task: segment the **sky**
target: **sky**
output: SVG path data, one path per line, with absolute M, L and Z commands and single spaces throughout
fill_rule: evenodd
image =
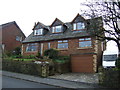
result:
M 33 25 L 34 27 L 35 22 L 39 22 L 38 21 L 46 25 L 51 25 L 53 21 L 57 18 L 64 22 L 71 22 L 79 12 L 81 15 L 81 9 L 87 9 L 79 4 L 82 3 L 86 0 L 0 0 L 0 13 L 1 11 L 0 18 L 0 25 L 8 22 L 15 21 L 17 21 L 16 22 L 26 36 L 28 36 L 32 31 Z M 107 51 L 105 51 L 105 54 L 113 54 L 118 53 L 117 50 L 117 48 L 114 42 L 109 42 L 107 47 Z

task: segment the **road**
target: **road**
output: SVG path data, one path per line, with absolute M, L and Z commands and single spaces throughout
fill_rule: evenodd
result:
M 5 76 L 2 76 L 2 88 L 60 88 L 58 87 L 52 86 L 38 83 L 34 82 L 32 82 L 24 80 L 13 78 Z

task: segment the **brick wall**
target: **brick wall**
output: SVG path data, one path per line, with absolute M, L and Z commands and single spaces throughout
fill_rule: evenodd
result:
M 79 46 L 79 39 L 78 38 L 76 39 L 68 39 L 68 49 L 59 49 L 60 53 L 60 55 L 67 56 L 69 56 L 71 54 L 87 53 L 94 53 L 95 51 L 94 47 L 96 46 L 92 43 L 92 48 L 84 48 L 80 49 Z M 58 43 L 58 42 L 56 39 L 55 41 L 41 42 L 42 44 L 43 42 L 43 53 L 47 48 L 48 50 L 48 43 L 50 43 L 50 48 L 54 48 L 57 49 Z M 39 47 L 38 45 L 39 49 L 39 50 L 32 52 L 26 52 L 26 44 L 28 43 L 24 44 L 23 45 L 23 55 L 30 55 L 31 54 L 35 55 L 39 52 L 37 51 L 40 51 L 40 47 L 41 47 L 39 42 Z M 92 42 L 94 42 L 94 39 L 92 39 Z
M 6 45 L 5 46 L 5 51 L 11 51 L 15 49 L 15 48 L 20 46 L 21 48 L 21 44 L 22 45 L 20 41 L 16 41 L 16 36 L 22 36 L 24 40 L 25 37 L 23 33 L 22 33 L 18 27 L 17 28 L 15 24 L 12 24 L 8 26 L 3 28 L 2 31 L 2 44 Z

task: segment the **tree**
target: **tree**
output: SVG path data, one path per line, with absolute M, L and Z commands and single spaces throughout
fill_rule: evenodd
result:
M 114 1 L 107 2 L 105 1 L 103 2 L 104 1 L 92 2 L 88 2 L 81 5 L 87 6 L 88 9 L 86 10 L 82 10 L 82 14 L 89 17 L 90 19 L 91 17 L 91 20 L 90 22 L 93 24 L 87 26 L 91 26 L 93 31 L 92 33 L 101 40 L 105 40 L 109 41 L 112 40 L 116 42 L 118 49 L 118 53 L 120 58 L 120 1 L 118 0 Z M 105 25 L 106 29 L 105 29 L 100 26 L 98 26 L 98 21 L 93 19 L 92 18 L 96 18 L 97 17 L 102 17 L 103 21 L 103 22 Z M 101 29 L 98 31 L 96 31 L 97 28 Z M 105 35 L 102 34 L 106 33 L 105 34 Z

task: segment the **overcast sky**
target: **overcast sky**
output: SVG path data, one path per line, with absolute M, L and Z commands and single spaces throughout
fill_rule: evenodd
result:
M 86 8 L 82 6 L 79 4 L 86 0 L 1 0 L 0 3 L 0 24 L 2 24 L 13 21 L 17 21 L 16 22 L 23 32 L 27 37 L 32 31 L 32 29 L 34 25 L 34 23 L 39 21 L 40 22 L 46 25 L 51 25 L 55 18 L 59 18 L 61 21 L 66 22 L 71 22 L 78 13 L 80 13 L 81 15 L 80 9 L 84 9 Z M 108 48 L 111 48 L 105 53 L 117 53 L 117 48 L 113 42 L 110 42 Z

